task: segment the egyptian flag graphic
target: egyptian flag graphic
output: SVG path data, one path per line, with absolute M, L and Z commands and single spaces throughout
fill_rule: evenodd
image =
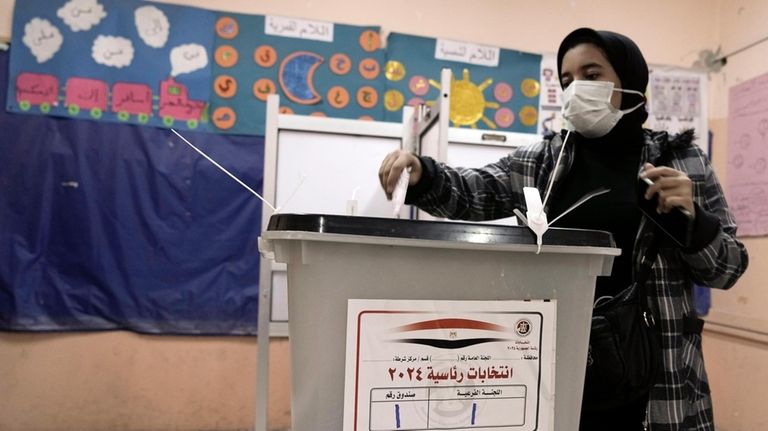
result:
M 509 338 L 515 331 L 503 326 L 493 323 L 476 320 L 459 318 L 440 318 L 442 319 L 427 320 L 397 327 L 392 329 L 393 335 L 392 342 L 424 345 L 444 349 L 456 349 L 488 343 L 509 341 L 515 338 Z

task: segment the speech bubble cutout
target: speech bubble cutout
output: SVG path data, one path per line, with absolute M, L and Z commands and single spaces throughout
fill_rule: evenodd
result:
M 202 45 L 196 44 L 184 44 L 176 47 L 171 50 L 170 57 L 172 68 L 171 76 L 177 76 L 184 73 L 189 73 L 206 67 L 208 63 L 208 57 L 206 49 Z
M 60 48 L 63 42 L 63 37 L 58 28 L 45 19 L 38 18 L 34 18 L 25 25 L 25 32 L 22 41 L 31 51 L 38 63 L 43 63 L 51 59 Z
M 57 10 L 57 14 L 74 32 L 81 31 L 86 31 L 97 25 L 107 14 L 103 6 L 95 0 L 71 0 Z
M 168 18 L 161 10 L 154 6 L 144 6 L 136 9 L 134 14 L 135 18 L 135 24 L 140 37 L 149 46 L 155 48 L 162 48 L 168 40 L 170 24 Z
M 121 68 L 130 65 L 134 56 L 134 50 L 131 40 L 121 37 L 99 35 L 95 40 L 92 47 L 92 57 L 97 63 L 112 67 Z

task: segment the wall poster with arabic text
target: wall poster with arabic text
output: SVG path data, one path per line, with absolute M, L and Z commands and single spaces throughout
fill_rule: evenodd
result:
M 507 431 L 528 431 L 550 429 L 554 413 L 554 386 L 556 301 L 445 301 L 357 300 L 348 300 L 347 346 L 345 374 L 344 431 L 409 429 L 414 430 L 475 429 Z
M 8 112 L 62 116 L 74 119 L 86 119 L 185 129 L 209 130 L 208 101 L 210 97 L 210 69 L 209 58 L 213 41 L 212 29 L 215 13 L 201 9 L 157 3 L 120 0 L 28 0 L 15 3 L 14 10 L 12 44 L 7 103 Z
M 728 136 L 728 151 L 727 184 L 726 195 L 739 227 L 738 232 L 739 236 L 758 236 L 768 234 L 768 73 L 731 87 L 729 91 Z
M 540 76 L 541 55 L 466 42 L 390 33 L 387 39 L 387 62 L 384 71 L 387 91 L 384 95 L 385 120 L 401 122 L 402 106 L 430 103 L 436 99 L 441 89 L 440 77 L 442 68 L 450 68 L 452 72 L 450 120 L 451 126 L 536 134 L 539 116 Z
M 363 27 L 286 17 L 223 13 L 219 13 L 215 27 L 216 34 L 213 58 L 213 93 L 211 101 L 211 119 L 216 131 L 228 133 L 264 135 L 265 131 L 266 100 L 271 93 L 280 95 L 280 113 L 378 121 L 383 120 L 382 96 L 384 89 L 384 81 L 381 75 L 384 58 L 378 27 Z

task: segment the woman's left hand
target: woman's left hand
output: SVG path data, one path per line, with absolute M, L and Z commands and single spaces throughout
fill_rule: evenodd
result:
M 664 166 L 656 167 L 646 162 L 640 175 L 641 178 L 647 178 L 653 182 L 648 188 L 645 194 L 645 199 L 650 199 L 657 194 L 657 211 L 660 213 L 669 213 L 673 208 L 678 207 L 684 210 L 691 218 L 695 218 L 695 207 L 693 203 L 693 185 L 691 180 L 685 173 L 669 167 Z

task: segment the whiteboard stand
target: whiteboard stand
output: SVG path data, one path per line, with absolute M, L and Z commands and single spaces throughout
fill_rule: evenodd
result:
M 279 114 L 279 95 L 270 95 L 267 99 L 263 186 L 263 197 L 281 212 L 348 215 L 353 195 L 357 207 L 356 216 L 393 217 L 392 206 L 381 189 L 377 174 L 379 166 L 385 155 L 400 148 L 416 148 L 418 144 L 417 127 L 419 110 L 408 107 L 404 112 L 402 123 L 393 123 Z M 276 262 L 267 256 L 260 256 L 260 267 L 257 334 L 258 338 L 255 425 L 255 431 L 267 431 L 269 388 L 269 341 L 271 336 L 288 337 L 286 264 Z M 262 232 L 266 231 L 269 220 L 273 213 L 267 205 L 262 205 Z M 399 218 L 409 218 L 410 208 L 404 205 L 399 214 Z
M 411 152 L 416 152 L 418 147 L 418 133 L 419 121 L 421 114 L 421 105 L 417 105 L 415 106 L 407 106 L 403 107 L 403 119 L 402 140 L 401 149 Z
M 441 71 L 441 85 L 437 100 L 434 101 L 431 107 L 425 107 L 425 114 L 421 120 L 421 125 L 419 128 L 419 143 L 417 154 L 430 157 L 439 162 L 444 162 L 447 158 L 447 144 L 450 113 L 451 73 L 450 69 L 444 67 Z M 439 219 L 421 210 L 416 210 L 418 220 L 437 220 Z
M 258 308 L 257 337 L 257 362 L 255 420 L 254 431 L 267 431 L 268 419 L 269 375 L 269 343 L 271 332 L 271 308 L 272 299 L 271 266 L 262 255 L 260 261 L 260 270 Z M 279 112 L 279 99 L 271 94 L 268 98 L 266 113 L 264 168 L 262 195 L 266 201 L 274 203 L 275 194 L 273 186 L 269 191 L 266 186 L 266 180 L 270 174 L 274 177 L 274 169 L 276 158 L 274 151 L 267 151 L 267 142 L 277 142 L 277 128 Z M 269 217 L 269 208 L 262 204 L 262 232 L 266 227 L 265 219 Z M 260 336 L 266 333 L 267 337 Z

